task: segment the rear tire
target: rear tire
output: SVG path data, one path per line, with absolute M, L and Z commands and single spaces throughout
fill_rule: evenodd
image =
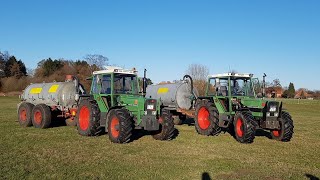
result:
M 32 112 L 34 105 L 30 103 L 24 102 L 22 103 L 21 103 L 18 109 L 18 119 L 20 126 L 24 127 L 28 127 L 32 126 Z
M 43 104 L 39 104 L 35 106 L 34 107 L 32 111 L 32 123 L 35 128 L 39 128 L 44 129 L 49 128 L 51 124 L 51 111 L 49 107 L 47 105 Z
M 131 140 L 133 128 L 133 124 L 132 119 L 130 115 L 126 109 L 113 109 L 115 110 L 110 110 L 107 117 L 108 127 L 108 135 L 111 142 L 121 144 L 130 142 Z
M 213 135 L 218 135 L 221 131 L 221 129 L 218 124 L 219 122 L 219 116 L 218 111 L 214 106 L 214 104 L 206 100 L 200 100 L 196 105 L 195 123 L 195 127 L 197 132 L 202 135 L 208 136 Z
M 102 130 L 100 126 L 100 111 L 96 102 L 96 101 L 89 99 L 82 99 L 81 101 L 77 112 L 76 121 L 78 132 L 80 135 L 85 136 L 96 136 L 100 134 Z
M 237 112 L 237 113 L 234 118 L 234 127 L 235 137 L 238 142 L 248 144 L 253 142 L 255 137 L 256 125 L 253 115 L 249 112 L 248 111 L 245 111 L 241 112 Z
M 153 138 L 156 140 L 160 140 L 162 141 L 167 140 L 171 140 L 173 138 L 175 129 L 174 127 L 174 123 L 173 122 L 171 113 L 168 111 L 164 110 L 161 115 L 159 121 L 160 119 L 160 126 L 158 131 L 152 133 Z
M 293 132 L 294 127 L 292 118 L 289 113 L 285 112 L 282 112 L 281 114 L 281 118 L 279 118 L 280 124 L 280 130 L 275 130 L 271 131 L 271 135 L 272 139 L 273 139 L 284 142 L 288 142 L 292 139 L 294 131 Z

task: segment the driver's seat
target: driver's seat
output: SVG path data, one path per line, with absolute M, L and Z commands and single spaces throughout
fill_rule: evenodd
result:
M 219 91 L 219 95 L 222 96 L 227 96 L 228 95 L 228 91 L 227 86 L 220 86 Z

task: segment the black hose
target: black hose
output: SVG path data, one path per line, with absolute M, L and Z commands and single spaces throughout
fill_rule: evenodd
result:
M 73 77 L 76 82 L 75 83 L 76 89 L 76 93 L 79 94 L 79 79 L 75 76 L 73 76 Z
M 185 75 L 183 78 L 184 81 L 186 78 L 189 78 L 191 85 L 191 94 L 194 94 L 193 89 L 193 80 L 191 76 L 189 75 Z

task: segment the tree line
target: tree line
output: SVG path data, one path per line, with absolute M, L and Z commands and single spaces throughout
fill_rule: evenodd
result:
M 22 91 L 25 87 L 31 83 L 49 82 L 58 81 L 64 81 L 67 74 L 76 75 L 87 90 L 90 88 L 91 82 L 86 80 L 86 78 L 90 77 L 93 71 L 99 70 L 103 68 L 103 66 L 108 64 L 108 58 L 102 55 L 92 54 L 87 55 L 81 60 L 75 60 L 55 59 L 49 58 L 40 60 L 37 64 L 37 66 L 34 70 L 28 69 L 26 67 L 22 60 L 18 60 L 15 56 L 11 55 L 7 52 L 0 52 L 0 92 L 5 92 L 3 93 L 18 91 Z
M 6 93 L 11 92 L 15 92 L 18 94 L 23 90 L 31 83 L 53 82 L 54 81 L 60 82 L 65 80 L 65 75 L 74 75 L 78 77 L 81 83 L 86 90 L 90 90 L 91 81 L 85 80 L 91 76 L 94 71 L 100 70 L 109 64 L 109 59 L 103 55 L 95 54 L 89 54 L 83 57 L 83 59 L 77 60 L 67 60 L 62 58 L 58 59 L 54 59 L 50 58 L 40 60 L 37 64 L 37 67 L 34 69 L 27 69 L 25 65 L 21 60 L 17 60 L 15 56 L 11 55 L 7 52 L 0 52 L 0 92 Z M 147 78 L 147 85 L 153 84 L 151 79 Z M 142 78 L 139 78 L 139 83 L 141 88 L 143 82 Z

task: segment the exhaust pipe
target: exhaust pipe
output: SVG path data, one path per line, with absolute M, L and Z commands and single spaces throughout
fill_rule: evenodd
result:
M 144 68 L 144 72 L 143 83 L 143 95 L 145 95 L 146 94 L 147 82 L 146 74 L 147 70 L 145 69 Z

